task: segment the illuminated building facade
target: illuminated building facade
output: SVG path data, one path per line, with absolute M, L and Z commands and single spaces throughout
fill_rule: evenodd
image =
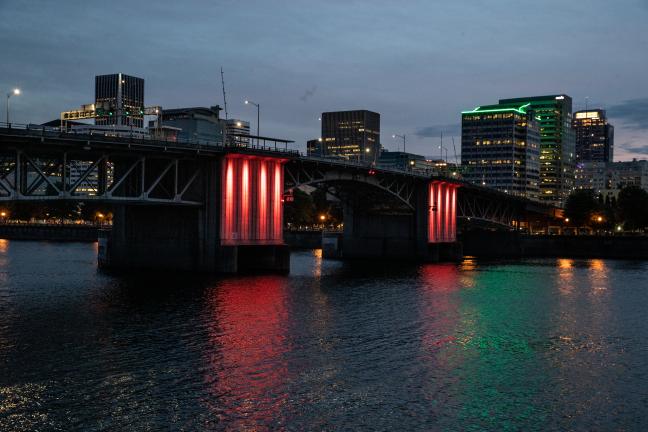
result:
M 490 187 L 514 195 L 534 199 L 539 199 L 539 163 L 540 139 L 539 126 L 534 112 L 529 109 L 529 102 L 515 104 L 482 106 L 462 113 L 462 156 L 463 178 L 471 183 Z
M 575 150 L 575 158 L 576 162 L 613 162 L 614 138 L 614 126 L 608 123 L 605 110 L 599 109 L 593 110 L 579 111 L 573 114 L 572 126 L 575 132 L 576 141 Z
M 553 95 L 499 100 L 499 104 L 501 108 L 516 106 L 527 105 L 527 111 L 533 111 L 539 125 L 541 142 L 539 159 L 540 165 L 540 200 L 556 206 L 562 206 L 574 188 L 575 146 L 575 135 L 571 126 L 572 120 L 572 100 L 568 95 Z
M 616 198 L 621 190 L 625 187 L 634 186 L 641 188 L 648 191 L 648 160 L 632 160 L 634 161 L 614 162 L 578 162 L 576 169 L 576 185 L 577 189 L 587 189 L 592 190 L 595 195 L 601 196 L 605 199 L 610 198 Z
M 98 116 L 95 120 L 95 125 L 113 125 L 140 128 L 144 127 L 144 79 L 120 73 L 116 74 L 102 75 L 95 77 L 95 103 L 96 111 Z
M 321 135 L 323 142 L 323 153 L 325 157 L 338 157 L 350 160 L 374 162 L 378 159 L 380 151 L 380 113 L 365 110 L 327 112 L 321 115 Z
M 250 135 L 250 122 L 237 119 L 226 119 L 226 127 L 228 138 L 228 145 L 240 146 L 244 146 L 244 147 L 249 145 L 249 138 L 245 137 Z

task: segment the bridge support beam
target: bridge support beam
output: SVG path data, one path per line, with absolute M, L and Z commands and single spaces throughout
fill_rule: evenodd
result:
M 451 261 L 461 259 L 461 245 L 449 237 L 437 242 L 430 242 L 429 235 L 430 226 L 429 203 L 429 191 L 427 187 L 422 187 L 416 191 L 415 207 L 412 212 L 369 211 L 348 203 L 344 203 L 344 229 L 342 233 L 325 233 L 323 239 L 323 256 L 327 258 L 350 259 L 373 259 L 406 260 L 426 262 Z

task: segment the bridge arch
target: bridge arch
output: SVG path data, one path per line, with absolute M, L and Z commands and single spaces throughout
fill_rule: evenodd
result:
M 297 160 L 289 162 L 285 165 L 285 191 L 288 192 L 301 186 L 326 187 L 332 187 L 339 190 L 331 191 L 327 188 L 329 192 L 335 195 L 342 190 L 350 191 L 356 188 L 356 192 L 362 192 L 362 190 L 357 190 L 357 186 L 364 186 L 388 196 L 408 210 L 413 212 L 416 208 L 415 195 L 416 188 L 421 179 L 401 173 L 393 173 L 383 170 L 376 170 L 370 167 L 355 164 L 302 162 Z

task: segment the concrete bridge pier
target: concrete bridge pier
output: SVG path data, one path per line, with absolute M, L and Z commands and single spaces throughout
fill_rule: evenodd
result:
M 455 241 L 430 242 L 429 233 L 430 220 L 427 188 L 423 187 L 416 191 L 415 209 L 411 211 L 373 211 L 348 203 L 344 204 L 344 230 L 340 233 L 324 233 L 322 241 L 323 253 L 324 258 L 353 259 L 373 259 L 406 260 L 425 262 L 454 261 L 462 258 L 461 245 Z
M 281 162 L 275 162 L 269 158 L 227 156 L 222 159 L 213 159 L 202 166 L 203 206 L 121 204 L 114 209 L 112 232 L 102 234 L 99 243 L 99 263 L 102 268 L 125 269 L 143 269 L 173 271 L 194 271 L 214 273 L 265 272 L 289 272 L 289 249 L 282 241 L 281 180 Z M 274 188 L 270 189 L 268 180 L 272 180 Z M 256 176 L 255 167 L 261 173 Z

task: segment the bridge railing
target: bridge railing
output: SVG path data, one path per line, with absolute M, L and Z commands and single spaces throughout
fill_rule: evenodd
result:
M 16 133 L 21 135 L 46 137 L 58 139 L 79 139 L 119 144 L 135 144 L 159 147 L 206 150 L 221 150 L 233 148 L 287 154 L 295 156 L 300 155 L 298 150 L 288 148 L 288 144 L 294 141 L 273 138 L 239 134 L 229 134 L 229 137 L 236 137 L 245 139 L 233 140 L 227 139 L 221 140 L 175 139 L 171 140 L 154 137 L 140 131 L 134 130 L 130 131 L 118 130 L 113 131 L 103 130 L 77 132 L 73 130 L 63 132 L 60 128 L 33 124 L 7 123 L 0 121 L 0 133 Z

